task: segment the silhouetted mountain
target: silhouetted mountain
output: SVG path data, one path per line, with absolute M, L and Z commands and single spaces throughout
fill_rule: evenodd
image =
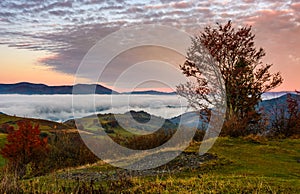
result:
M 273 120 L 277 110 L 277 114 L 281 114 L 282 109 L 284 111 L 286 116 L 287 116 L 288 105 L 287 102 L 287 95 L 291 95 L 292 98 L 298 100 L 296 101 L 300 102 L 300 95 L 294 94 L 296 93 L 282 92 L 270 92 L 265 94 L 265 96 L 269 100 L 263 100 L 263 101 L 259 103 L 258 109 L 262 114 L 263 112 L 264 117 L 271 121 Z M 188 112 L 173 118 L 169 119 L 172 123 L 179 125 L 180 121 L 182 126 L 188 127 L 192 127 L 193 128 L 197 126 L 198 129 L 202 129 L 206 130 L 207 126 L 207 121 L 206 123 L 205 119 L 201 119 L 201 118 L 205 118 L 205 113 L 201 113 L 202 117 L 200 117 L 200 116 L 199 112 L 194 111 L 192 112 Z M 299 107 L 299 112 L 300 110 L 300 105 Z
M 155 95 L 174 95 L 177 93 L 175 92 L 163 92 L 152 90 L 148 90 L 144 91 L 139 91 L 125 92 L 121 93 L 124 94 L 140 94 Z
M 10 84 L 0 84 L 0 94 L 22 94 L 26 95 L 43 94 L 74 94 L 87 94 L 120 94 L 118 93 L 118 92 L 112 90 L 101 85 L 91 84 L 78 84 L 73 86 L 69 85 L 57 86 L 50 86 L 43 84 L 39 84 L 24 82 L 20 82 L 22 83 Z M 163 92 L 153 90 L 149 90 L 145 91 L 137 91 L 119 93 L 123 94 L 144 95 L 142 94 L 150 95 L 174 95 L 177 93 L 175 92 Z M 73 88 L 75 89 L 73 92 Z
M 280 109 L 287 111 L 288 107 L 287 100 L 287 96 L 290 95 L 291 95 L 292 98 L 298 100 L 296 101 L 300 102 L 300 96 L 296 94 L 288 93 L 290 94 L 284 94 L 281 96 L 280 97 L 267 100 L 262 101 L 259 105 L 259 107 L 263 113 L 267 114 L 268 115 L 274 114 L 276 110 L 279 111 L 280 111 Z M 300 106 L 299 109 L 300 111 Z
M 267 100 L 280 97 L 289 93 L 295 94 L 295 92 L 287 91 L 282 91 L 280 92 L 266 92 L 262 94 L 262 98 L 263 100 Z
M 196 127 L 197 129 L 206 130 L 207 128 L 207 117 L 206 117 L 204 112 L 200 113 L 199 111 L 193 111 L 191 112 L 187 112 L 180 115 L 172 118 L 168 120 L 170 121 L 174 124 L 183 126 L 185 127 L 194 128 Z
M 50 86 L 43 84 L 38 84 L 23 82 L 19 83 L 13 84 L 0 84 L 0 94 L 24 94 L 28 95 L 39 94 L 72 94 L 73 92 L 73 87 L 75 88 L 76 94 L 116 94 L 117 92 L 105 87 L 101 85 L 91 84 L 78 84 L 74 86 L 54 86 Z

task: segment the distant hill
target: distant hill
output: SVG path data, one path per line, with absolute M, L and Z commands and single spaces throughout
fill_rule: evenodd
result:
M 55 94 L 73 94 L 73 88 L 77 89 L 76 90 L 76 94 L 120 94 L 143 95 L 176 95 L 176 92 L 163 92 L 154 90 L 136 91 L 128 92 L 124 92 L 120 93 L 111 89 L 98 84 L 78 84 L 73 86 L 71 85 L 53 86 L 49 86 L 44 84 L 40 84 L 25 82 L 19 82 L 21 83 L 9 84 L 0 84 L 0 94 L 21 94 L 28 95 L 41 94 L 46 94 L 50 95 Z M 291 92 L 284 91 L 282 92 L 268 92 L 263 94 L 262 97 L 265 101 L 266 100 L 279 97 Z
M 262 111 L 264 113 L 271 116 L 271 115 L 275 113 L 276 109 L 278 110 L 276 111 L 280 111 L 280 109 L 287 111 L 288 108 L 287 99 L 288 94 L 283 94 L 283 95 L 277 98 L 275 98 L 267 100 L 262 101 L 259 105 L 259 107 Z M 290 92 L 291 97 L 299 102 L 300 102 L 300 95 L 295 94 L 291 93 Z M 300 108 L 299 106 L 299 110 L 300 112 Z
M 73 86 L 71 85 L 54 86 L 50 86 L 43 84 L 38 84 L 26 82 L 19 82 L 21 83 L 9 84 L 0 84 L 0 94 L 22 94 L 26 95 L 45 94 L 51 95 L 58 94 L 73 94 L 73 88 L 75 88 L 76 94 L 124 94 L 141 95 L 145 94 L 146 95 L 174 95 L 177 93 L 175 92 L 163 92 L 152 90 L 141 91 L 137 91 L 118 93 L 118 92 L 98 84 L 99 85 L 93 84 L 78 84 Z
M 72 94 L 73 92 L 73 87 L 76 89 L 76 94 L 95 94 L 93 93 L 100 94 L 114 94 L 119 93 L 101 85 L 91 84 L 78 84 L 74 86 L 49 86 L 44 84 L 37 84 L 25 82 L 20 82 L 22 83 L 10 84 L 0 84 L 0 94 L 23 94 L 27 95 L 42 94 Z
M 140 95 L 144 94 L 149 95 L 176 95 L 176 92 L 163 92 L 152 90 L 147 90 L 145 91 L 139 91 L 125 92 L 121 93 L 124 94 L 135 94 Z
M 289 91 L 282 91 L 280 92 L 266 92 L 262 94 L 262 100 L 267 100 L 271 99 L 278 98 L 285 95 L 289 93 L 293 94 L 297 94 L 295 92 Z
M 5 132 L 5 125 L 13 126 L 16 127 L 18 122 L 21 121 L 28 120 L 34 124 L 34 125 L 38 124 L 40 128 L 41 131 L 61 130 L 67 130 L 72 129 L 70 126 L 66 125 L 65 124 L 47 120 L 30 118 L 19 117 L 15 116 L 7 115 L 3 113 L 1 113 L 0 116 L 0 133 L 3 132 Z
M 181 122 L 181 126 L 203 129 L 205 130 L 207 127 L 207 123 L 200 117 L 199 112 L 188 112 L 173 118 L 168 119 L 164 119 L 160 117 L 155 116 L 143 111 L 131 111 L 123 114 L 99 114 L 97 115 L 103 127 L 109 129 L 121 128 L 116 121 L 115 116 L 117 115 L 119 119 L 123 120 L 126 126 L 134 128 L 138 130 L 152 131 L 151 130 L 156 127 L 147 122 L 151 119 L 156 119 L 157 121 L 164 120 L 164 122 L 162 128 L 167 129 L 176 129 Z M 58 123 L 50 121 L 39 119 L 34 119 L 18 117 L 6 115 L 5 113 L 0 112 L 0 128 L 2 124 L 9 124 L 16 125 L 17 121 L 25 119 L 30 119 L 32 122 L 39 123 L 42 128 L 47 130 L 55 128 L 60 129 L 69 129 L 76 128 L 75 123 L 73 119 L 67 121 L 63 123 Z M 283 95 L 277 98 L 261 101 L 258 107 L 264 114 L 270 120 L 274 119 L 274 110 L 278 111 L 283 110 L 287 113 L 287 94 L 283 94 Z M 94 130 L 94 125 L 95 121 L 93 117 L 88 116 L 81 119 L 79 119 L 83 122 L 88 124 L 85 126 L 91 126 L 90 130 Z M 135 126 L 134 123 L 129 122 L 131 117 L 132 116 L 138 123 L 145 123 L 145 126 Z M 300 103 L 300 95 L 291 94 L 293 98 L 297 99 Z M 201 114 L 203 118 L 206 115 Z M 300 112 L 300 106 L 299 109 Z
M 134 131 L 145 131 L 152 132 L 157 130 L 158 128 L 157 124 L 163 124 L 159 128 L 164 130 L 173 129 L 177 129 L 177 125 L 167 119 L 153 115 L 143 111 L 130 111 L 123 114 L 97 114 L 96 118 L 94 114 L 77 120 L 77 124 L 84 126 L 85 127 L 78 127 L 83 130 L 91 132 L 96 131 L 101 127 L 109 131 L 114 131 L 116 133 L 127 134 L 123 127 L 130 129 Z M 70 119 L 72 120 L 65 121 L 63 124 L 68 126 L 71 128 L 76 128 L 75 119 Z M 119 122 L 123 125 L 121 127 Z M 150 120 L 151 118 L 151 122 L 149 122 Z
M 280 111 L 284 109 L 286 116 L 287 114 L 288 106 L 287 101 L 287 97 L 289 94 L 295 99 L 299 102 L 300 102 L 300 95 L 298 95 L 293 92 L 269 92 L 264 94 L 264 98 L 266 98 L 267 99 L 259 103 L 258 109 L 262 112 L 265 117 L 269 119 L 269 121 L 272 121 L 277 110 L 277 114 L 281 114 Z M 178 125 L 181 121 L 181 125 L 184 126 L 189 127 L 193 127 L 197 126 L 198 129 L 202 129 L 206 130 L 207 126 L 207 121 L 206 123 L 204 119 L 201 119 L 199 112 L 198 112 L 192 111 L 194 112 L 187 112 L 183 114 L 170 119 L 169 120 L 173 123 Z M 300 110 L 300 105 L 299 107 L 299 112 Z M 203 112 L 202 116 L 202 118 L 204 114 Z
M 196 111 L 190 111 L 192 112 L 187 112 L 177 116 L 169 119 L 165 119 L 165 123 L 163 124 L 162 128 L 169 129 L 176 129 L 180 125 L 184 127 L 193 128 L 197 127 L 197 128 L 202 130 L 206 130 L 208 126 L 205 117 L 206 117 L 204 112 L 202 112 L 200 117 L 200 112 Z M 273 119 L 273 114 L 274 108 L 281 108 L 287 112 L 287 104 L 286 102 L 287 98 L 287 94 L 283 94 L 282 96 L 268 100 L 265 100 L 260 103 L 258 108 L 261 109 L 265 116 L 271 120 Z M 132 111 L 122 114 L 116 114 L 121 120 L 128 121 L 124 123 L 126 123 L 127 127 L 132 127 L 140 130 L 139 126 L 134 126 L 134 123 L 129 122 L 130 120 L 129 116 L 132 116 L 137 122 L 142 123 L 146 123 L 152 118 L 159 120 L 164 118 L 157 117 L 146 112 L 142 111 Z M 112 129 L 121 127 L 116 123 L 115 114 L 99 114 L 97 115 L 101 123 L 102 127 Z M 79 120 L 85 123 L 86 126 L 91 125 L 94 121 L 89 119 L 89 117 L 86 117 Z M 73 119 L 64 122 L 64 124 L 69 126 L 76 129 L 75 123 Z M 152 125 L 145 125 L 142 130 L 151 131 Z M 300 96 L 292 93 L 292 97 L 298 99 L 300 102 Z
M 204 118 L 206 118 L 205 115 L 205 113 L 201 113 L 201 116 L 199 111 L 191 111 L 193 112 L 188 112 L 184 113 L 181 115 L 174 117 L 168 120 L 170 121 L 174 124 L 179 125 L 186 127 L 194 128 L 197 127 L 197 129 L 206 130 L 207 128 L 207 123 Z

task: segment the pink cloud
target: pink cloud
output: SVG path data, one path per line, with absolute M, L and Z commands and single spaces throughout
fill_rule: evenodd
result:
M 267 54 L 263 60 L 265 63 L 269 63 L 274 64 L 273 71 L 279 71 L 283 74 L 284 82 L 280 87 L 276 89 L 277 91 L 282 90 L 293 90 L 299 88 L 298 83 L 298 73 L 300 70 L 300 39 L 298 38 L 300 33 L 300 27 L 297 23 L 295 19 L 295 11 L 291 9 L 277 10 L 272 10 L 267 9 L 263 10 L 259 10 L 252 16 L 246 19 L 245 23 L 253 25 L 253 29 L 256 36 L 257 47 L 261 47 L 264 48 Z
M 148 5 L 144 7 L 147 9 L 161 9 L 169 7 L 169 5 L 167 4 L 158 4 L 154 5 Z
M 292 5 L 291 3 L 291 8 L 298 12 L 300 12 L 300 3 L 293 3 Z
M 188 8 L 191 6 L 189 2 L 183 1 L 179 2 L 173 3 L 172 4 L 171 3 L 172 7 L 179 9 L 183 9 Z

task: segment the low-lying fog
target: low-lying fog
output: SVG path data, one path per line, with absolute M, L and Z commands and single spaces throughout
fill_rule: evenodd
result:
M 19 116 L 23 117 L 38 118 L 56 121 L 63 121 L 76 117 L 82 117 L 97 113 L 124 113 L 130 110 L 135 110 L 137 111 L 142 110 L 154 115 L 163 117 L 164 118 L 171 118 L 177 116 L 186 112 L 187 102 L 185 99 L 176 95 L 97 95 L 93 96 L 89 95 L 76 95 L 72 106 L 72 95 L 0 95 L 0 111 L 6 114 Z M 264 94 L 262 99 L 268 99 L 280 96 L 281 94 L 272 94 Z
M 124 113 L 130 110 L 137 110 L 135 111 L 143 110 L 149 113 L 166 118 L 171 118 L 186 112 L 187 103 L 185 99 L 175 95 L 100 95 L 93 96 L 89 95 L 76 95 L 73 100 L 72 95 L 0 95 L 0 111 L 6 114 L 19 116 L 23 117 L 38 118 L 56 121 L 63 121 L 76 117 L 82 117 L 97 113 Z M 74 101 L 72 106 L 72 100 Z

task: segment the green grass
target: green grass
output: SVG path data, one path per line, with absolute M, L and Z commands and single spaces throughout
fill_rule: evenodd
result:
M 220 170 L 224 174 L 235 174 L 242 175 L 259 176 L 279 178 L 291 180 L 295 180 L 300 179 L 300 165 L 297 161 L 297 158 L 300 159 L 300 141 L 288 139 L 284 140 L 275 140 L 266 142 L 262 144 L 256 143 L 251 142 L 240 139 L 223 138 L 218 140 L 217 145 L 212 148 L 211 152 L 217 153 L 220 156 L 225 157 L 233 161 L 233 164 L 227 168 Z
M 300 139 L 269 140 L 261 142 L 254 142 L 240 138 L 219 138 L 213 147 L 209 152 L 219 157 L 215 159 L 202 163 L 198 169 L 186 169 L 179 171 L 156 175 L 134 176 L 125 177 L 121 176 L 117 179 L 113 180 L 105 179 L 101 181 L 93 182 L 93 188 L 97 188 L 102 191 L 116 193 L 217 193 L 297 193 L 300 189 L 300 164 L 296 161 L 300 159 Z M 89 182 L 72 180 L 72 179 L 59 178 L 58 174 L 71 173 L 98 172 L 110 174 L 117 173 L 118 169 L 102 162 L 100 163 L 79 168 L 69 169 L 45 176 L 23 181 L 21 185 L 29 193 L 31 184 L 40 191 L 51 191 L 51 193 L 60 192 L 64 189 L 70 192 L 73 192 L 81 187 L 88 188 Z M 199 143 L 193 143 L 185 152 L 197 152 L 199 147 Z
M 1 133 L 0 134 L 0 147 L 3 147 L 6 142 L 6 138 L 7 134 Z M 2 156 L 1 154 L 0 157 L 0 167 L 3 167 L 5 164 L 5 160 Z
M 128 121 L 132 120 L 128 114 L 101 114 L 97 115 L 97 119 L 95 119 L 95 116 L 91 117 L 87 117 L 81 118 L 77 120 L 77 125 L 82 126 L 78 128 L 92 133 L 102 129 L 111 130 L 114 132 L 109 133 L 109 136 L 115 136 L 130 137 L 134 134 L 143 134 L 143 132 L 148 131 L 148 132 L 154 129 L 157 130 L 157 126 L 149 124 L 147 124 L 150 115 L 144 112 L 133 112 L 133 117 L 139 122 L 145 123 L 141 126 L 131 127 L 134 125 Z M 162 129 L 177 129 L 177 125 L 172 124 L 169 120 L 163 124 Z M 68 125 L 74 128 L 76 127 L 74 120 L 70 120 L 65 122 L 64 124 Z M 122 127 L 117 123 L 122 122 Z M 157 119 L 160 117 L 153 116 Z M 126 129 L 122 128 L 125 127 Z
M 300 163 L 296 161 L 300 160 L 300 139 L 257 140 L 241 138 L 233 138 L 223 137 L 218 139 L 212 148 L 209 152 L 218 158 L 203 162 L 197 169 L 186 167 L 179 171 L 173 171 L 162 174 L 147 174 L 140 176 L 125 176 L 119 173 L 123 171 L 101 161 L 95 164 L 60 170 L 44 176 L 23 180 L 18 184 L 25 193 L 68 193 L 80 191 L 90 191 L 92 187 L 102 192 L 123 193 L 297 193 L 300 189 Z M 110 114 L 99 116 L 99 121 L 115 130 L 110 136 L 120 135 L 123 137 L 130 137 L 132 134 L 118 126 L 112 125 L 114 120 Z M 41 130 L 45 132 L 55 128 L 62 129 L 69 129 L 73 126 L 37 119 L 29 119 L 34 123 L 40 124 Z M 0 126 L 5 123 L 16 126 L 16 122 L 25 118 L 4 115 L 0 115 Z M 88 180 L 93 178 L 89 177 L 93 173 L 103 174 L 113 178 L 103 178 L 96 180 L 91 184 Z M 197 153 L 201 143 L 194 143 L 184 152 Z M 88 130 L 97 130 L 94 125 L 94 119 L 88 118 L 82 119 L 87 126 L 91 126 Z M 62 175 L 71 174 L 84 174 L 79 180 L 63 178 Z M 6 140 L 6 134 L 0 133 L 0 147 L 3 146 Z M 179 157 L 169 165 L 175 165 L 183 159 Z M 4 159 L 0 155 L 0 168 L 5 164 Z
M 25 120 L 29 120 L 34 124 L 39 124 L 40 130 L 48 132 L 46 131 L 57 129 L 61 130 L 70 129 L 70 127 L 61 123 L 51 121 L 40 119 L 36 119 L 19 117 L 2 114 L 0 114 L 0 129 L 3 124 L 8 124 L 16 129 L 17 127 L 17 122 L 20 121 Z

